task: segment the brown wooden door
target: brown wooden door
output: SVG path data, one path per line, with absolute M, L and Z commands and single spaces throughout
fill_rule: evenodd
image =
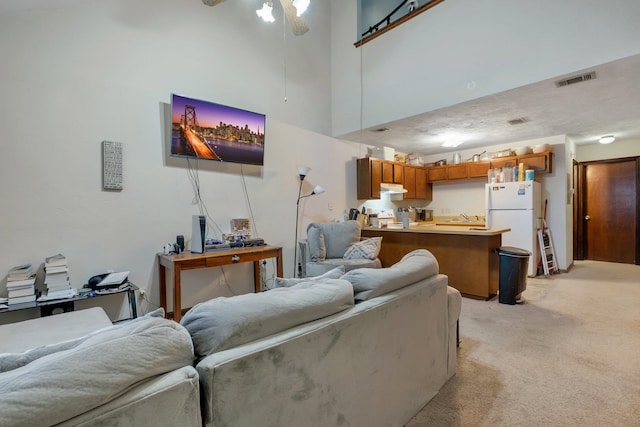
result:
M 638 231 L 637 217 L 638 205 L 637 160 L 633 159 L 610 162 L 590 163 L 585 166 L 585 196 L 583 210 L 585 258 L 591 260 L 636 264 L 637 254 L 636 246 Z

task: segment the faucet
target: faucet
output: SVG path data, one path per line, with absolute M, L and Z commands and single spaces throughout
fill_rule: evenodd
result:
M 461 213 L 460 216 L 461 216 L 465 219 L 463 220 L 469 221 L 470 221 L 470 220 L 469 216 L 464 213 Z

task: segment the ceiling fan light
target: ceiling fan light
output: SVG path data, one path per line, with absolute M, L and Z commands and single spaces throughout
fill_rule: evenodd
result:
M 310 0 L 293 0 L 293 5 L 296 9 L 297 13 L 297 16 L 301 16 L 306 10 L 310 4 Z
M 610 135 L 608 136 L 604 136 L 599 139 L 599 142 L 602 144 L 607 144 L 611 143 L 615 141 L 615 137 Z
M 265 1 L 263 4 L 262 8 L 258 10 L 256 10 L 256 14 L 266 22 L 274 22 L 275 18 L 273 17 L 272 12 L 273 7 L 271 1 Z

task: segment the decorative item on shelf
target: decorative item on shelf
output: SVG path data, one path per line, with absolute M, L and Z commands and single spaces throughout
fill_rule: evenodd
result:
M 251 225 L 249 219 L 232 219 L 230 222 L 230 230 L 233 236 L 233 241 L 242 241 L 247 239 L 251 237 Z
M 299 215 L 299 205 L 302 198 L 310 197 L 310 196 L 323 193 L 325 191 L 320 185 L 316 185 L 311 193 L 306 195 L 302 195 L 302 186 L 306 176 L 311 168 L 304 166 L 298 168 L 300 182 L 298 196 L 296 204 L 296 218 L 295 229 L 294 252 L 294 269 L 293 276 L 297 278 L 296 270 L 300 270 L 301 266 L 299 265 L 297 257 L 298 237 Z
M 405 163 L 406 159 L 406 155 L 402 153 L 395 153 L 394 156 L 394 161 L 397 162 L 401 163 Z
M 546 152 L 550 150 L 551 146 L 548 144 L 540 144 L 532 147 L 532 150 L 534 154 L 537 154 Z

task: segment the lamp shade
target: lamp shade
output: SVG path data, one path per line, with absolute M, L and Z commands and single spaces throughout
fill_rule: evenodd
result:
M 298 172 L 302 179 L 308 174 L 311 169 L 310 167 L 305 166 L 302 166 L 298 167 Z
M 313 194 L 320 194 L 326 191 L 319 185 L 316 185 L 312 193 Z

